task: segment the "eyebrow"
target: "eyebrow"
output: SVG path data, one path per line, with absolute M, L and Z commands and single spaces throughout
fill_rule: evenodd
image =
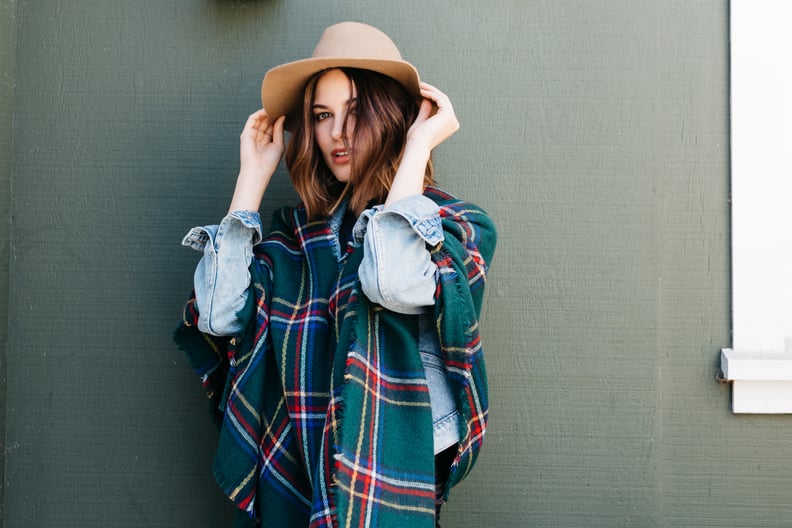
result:
M 312 107 L 312 109 L 329 109 L 329 107 L 323 104 L 318 103 L 314 103 Z M 349 99 L 346 102 L 347 106 L 351 106 L 351 105 L 356 103 L 358 98 L 354 97 Z

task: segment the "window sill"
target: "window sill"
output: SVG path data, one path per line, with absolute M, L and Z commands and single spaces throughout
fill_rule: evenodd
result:
M 721 370 L 724 379 L 732 382 L 732 409 L 734 413 L 778 414 L 792 413 L 792 354 L 777 352 L 736 352 L 732 349 L 721 349 Z

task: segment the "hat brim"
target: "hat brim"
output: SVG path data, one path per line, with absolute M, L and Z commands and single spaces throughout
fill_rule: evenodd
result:
M 288 63 L 272 68 L 263 76 L 261 96 L 263 107 L 271 118 L 275 119 L 283 115 L 287 116 L 287 128 L 292 128 L 295 113 L 302 101 L 304 88 L 308 80 L 315 74 L 324 70 L 343 67 L 356 68 L 374 71 L 390 77 L 402 84 L 410 94 L 418 96 L 420 92 L 419 83 L 419 76 L 416 68 L 406 61 L 373 59 L 337 58 L 326 57 L 304 59 Z

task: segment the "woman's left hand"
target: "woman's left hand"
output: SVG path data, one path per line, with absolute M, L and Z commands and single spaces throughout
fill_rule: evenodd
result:
M 385 204 L 389 205 L 409 195 L 422 194 L 424 186 L 424 178 L 428 161 L 433 149 L 452 135 L 459 129 L 459 124 L 448 96 L 430 84 L 421 82 L 420 88 L 423 99 L 417 117 L 408 130 L 406 140 L 404 152 L 387 197 Z
M 460 127 L 450 100 L 447 95 L 435 87 L 425 82 L 420 82 L 420 93 L 423 98 L 417 118 L 408 130 L 406 139 L 408 148 L 411 144 L 421 145 L 430 151 L 454 134 Z

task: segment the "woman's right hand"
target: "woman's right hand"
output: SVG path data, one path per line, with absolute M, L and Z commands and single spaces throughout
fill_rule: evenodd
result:
M 285 117 L 281 116 L 273 121 L 262 108 L 248 117 L 240 137 L 240 171 L 236 187 L 229 211 L 244 210 L 258 210 L 265 191 L 271 178 L 276 170 L 284 151 L 284 125 Z
M 282 116 L 273 121 L 263 108 L 248 117 L 240 137 L 240 173 L 246 173 L 268 178 L 275 172 L 284 150 L 284 143 L 283 124 L 286 117 Z

